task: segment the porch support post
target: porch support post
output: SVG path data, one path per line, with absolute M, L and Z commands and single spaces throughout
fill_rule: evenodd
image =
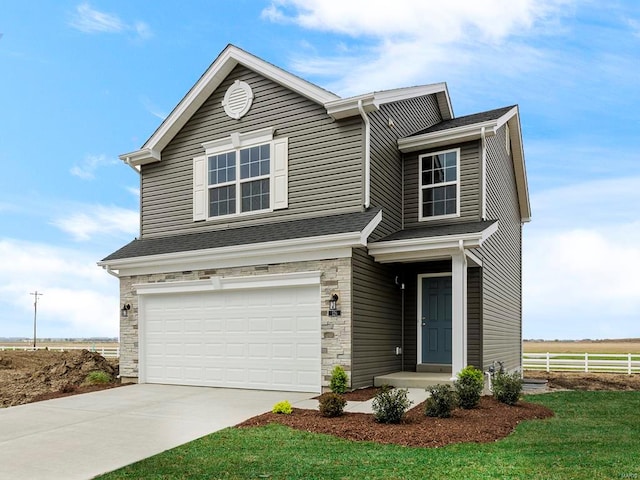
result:
M 459 371 L 466 367 L 467 363 L 467 268 L 466 257 L 462 248 L 460 253 L 452 255 L 452 377 L 455 377 Z

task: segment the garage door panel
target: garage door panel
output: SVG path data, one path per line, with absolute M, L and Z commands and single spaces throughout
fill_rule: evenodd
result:
M 141 305 L 144 338 L 141 361 L 142 382 L 285 390 L 320 391 L 320 296 L 318 286 L 305 287 L 267 288 L 221 292 L 181 293 L 145 297 Z

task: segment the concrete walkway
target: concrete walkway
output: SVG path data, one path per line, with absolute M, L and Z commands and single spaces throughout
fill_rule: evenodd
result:
M 0 477 L 10 479 L 85 480 L 151 456 L 270 410 L 275 403 L 287 399 L 295 406 L 317 394 L 305 393 L 279 392 L 143 384 L 123 387 L 8 408 L 0 410 Z

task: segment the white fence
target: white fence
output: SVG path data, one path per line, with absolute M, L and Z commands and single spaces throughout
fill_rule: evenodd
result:
M 623 373 L 631 374 L 634 373 L 640 373 L 640 354 L 625 354 L 553 353 L 523 353 L 523 369 L 528 370 L 563 371 L 569 371 Z
M 76 346 L 57 347 L 47 346 L 45 347 L 37 347 L 36 350 L 64 351 L 79 350 L 87 350 L 98 353 L 106 358 L 119 358 L 119 347 L 100 347 L 90 346 L 86 347 Z M 0 351 L 32 351 L 34 350 L 33 346 L 0 346 Z

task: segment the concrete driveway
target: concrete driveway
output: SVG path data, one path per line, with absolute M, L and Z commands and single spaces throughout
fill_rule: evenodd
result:
M 118 388 L 8 408 L 0 410 L 0 478 L 31 479 L 88 479 L 153 455 L 232 425 L 269 410 L 275 403 L 286 399 L 295 404 L 316 395 L 311 393 L 279 392 L 144 384 L 126 386 Z

